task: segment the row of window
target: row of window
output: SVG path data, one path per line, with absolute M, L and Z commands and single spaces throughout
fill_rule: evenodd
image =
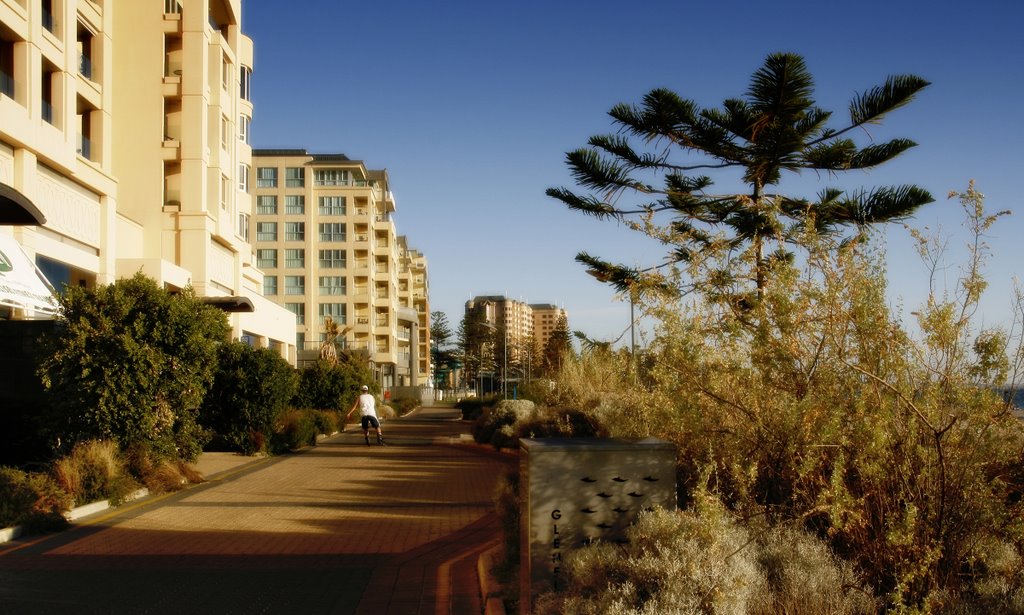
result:
M 346 196 L 320 196 L 318 200 L 318 213 L 323 216 L 339 216 L 346 215 L 347 207 Z M 278 211 L 278 195 L 257 195 L 257 215 L 276 215 Z M 284 195 L 285 215 L 305 215 L 305 195 Z
M 319 288 L 319 295 L 342 296 L 347 294 L 347 282 L 345 276 L 320 276 L 318 280 Z M 285 275 L 284 280 L 284 295 L 305 295 L 306 281 L 306 276 L 295 276 Z M 278 281 L 279 276 L 264 276 L 264 296 L 277 296 L 280 292 Z
M 365 186 L 369 183 L 363 179 L 355 179 L 350 170 L 338 169 L 314 169 L 313 174 L 314 186 Z M 257 167 L 257 188 L 278 188 L 279 171 L 278 167 Z M 285 167 L 285 188 L 305 187 L 305 167 Z
M 276 188 L 278 185 L 278 169 L 274 167 L 257 167 L 257 188 Z M 305 186 L 305 167 L 289 167 L 285 169 L 285 186 L 289 188 L 301 187 Z
M 327 316 L 340 325 L 346 324 L 347 316 L 346 309 L 346 305 L 342 303 L 319 303 L 318 310 L 319 321 L 322 326 Z M 285 308 L 291 311 L 296 317 L 297 324 L 301 325 L 305 324 L 305 303 L 284 303 Z
M 346 251 L 334 249 L 319 250 L 319 264 L 321 268 L 346 268 Z M 278 267 L 278 249 L 258 249 L 256 253 L 257 257 L 257 266 L 262 269 L 273 269 Z M 285 268 L 305 268 L 305 249 L 286 249 L 284 258 Z
M 346 242 L 346 223 L 319 223 L 318 228 L 318 236 L 320 242 Z M 278 222 L 257 222 L 256 228 L 257 236 L 257 241 L 278 241 Z M 284 222 L 284 241 L 305 241 L 305 222 Z

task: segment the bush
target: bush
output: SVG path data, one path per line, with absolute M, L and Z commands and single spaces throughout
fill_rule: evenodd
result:
M 400 397 L 391 400 L 389 405 L 394 408 L 398 416 L 403 416 L 421 405 L 421 401 L 419 398 L 407 397 Z
M 147 488 L 151 494 L 157 494 L 178 491 L 190 484 L 197 484 L 203 482 L 203 478 L 195 468 L 187 462 L 180 460 L 172 460 L 155 457 L 152 452 L 143 447 L 135 447 L 126 453 L 126 464 L 133 476 Z
M 213 379 L 218 345 L 226 341 L 230 329 L 223 312 L 198 300 L 190 289 L 173 295 L 140 273 L 133 277 L 93 289 L 69 286 L 61 298 L 64 323 L 41 343 L 46 356 L 39 373 L 48 392 L 49 409 L 45 426 L 50 442 L 62 442 L 66 451 L 78 442 L 91 439 L 113 439 L 123 448 L 142 443 L 164 457 L 192 459 L 201 451 L 202 430 L 196 429 L 196 412 Z
M 514 428 L 517 422 L 524 420 L 530 416 L 535 407 L 534 403 L 526 400 L 502 400 L 491 408 L 487 408 L 473 426 L 472 431 L 476 443 L 491 444 L 497 449 L 515 447 Z
M 609 436 L 609 431 L 596 416 L 576 409 L 568 408 L 557 408 L 543 407 L 524 420 L 520 420 L 515 426 L 515 434 L 516 438 L 592 437 L 605 438 Z
M 481 397 L 465 398 L 460 400 L 455 404 L 455 408 L 460 409 L 464 420 L 469 421 L 476 421 L 483 413 L 486 408 L 492 407 L 502 400 L 497 396 L 491 396 L 489 397 Z
M 120 503 L 139 487 L 130 475 L 115 442 L 91 440 L 77 444 L 68 456 L 58 459 L 54 464 L 52 472 L 56 481 L 72 498 L 75 505 L 82 505 L 97 501 L 108 500 L 115 504 Z
M 232 449 L 250 455 L 262 450 L 261 445 L 273 431 L 275 421 L 285 409 L 296 390 L 298 378 L 288 362 L 272 349 L 254 349 L 240 341 L 221 345 L 218 351 L 218 365 L 213 384 L 202 405 L 200 416 L 201 424 L 211 430 Z
M 373 375 L 363 360 L 352 357 L 341 360 L 337 363 L 321 359 L 309 367 L 300 371 L 300 381 L 298 389 L 291 403 L 293 407 L 347 412 L 358 395 L 359 388 L 364 385 L 370 386 L 373 393 L 379 393 L 379 388 L 375 383 Z
M 275 454 L 282 454 L 308 446 L 316 444 L 317 428 L 317 421 L 312 411 L 304 410 L 287 410 L 279 419 L 275 426 L 274 433 L 270 441 L 270 453 Z
M 766 584 L 754 558 L 750 535 L 712 498 L 707 498 L 698 511 L 674 512 L 658 509 L 641 514 L 635 525 L 626 530 L 627 542 L 623 545 L 600 543 L 571 552 L 566 561 L 567 589 L 565 593 L 543 595 L 536 600 L 535 612 L 539 614 L 597 614 L 620 615 L 631 614 L 748 613 Z
M 28 473 L 14 468 L 0 467 L 0 527 L 22 526 L 34 532 L 61 530 L 69 524 L 63 513 L 71 508 L 72 499 L 50 476 L 40 473 Z

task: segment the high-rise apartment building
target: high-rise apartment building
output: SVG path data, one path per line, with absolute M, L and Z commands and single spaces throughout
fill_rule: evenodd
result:
M 564 318 L 567 320 L 567 313 L 564 309 L 552 304 L 531 304 L 530 307 L 532 312 L 533 326 L 533 336 L 535 341 L 535 345 L 540 349 L 545 349 L 552 334 L 556 329 L 560 320 Z
M 551 304 L 530 304 L 501 296 L 478 296 L 466 302 L 465 309 L 466 314 L 474 313 L 475 317 L 503 336 L 500 340 L 502 355 L 493 357 L 494 362 L 501 364 L 499 370 L 504 372 L 507 368 L 510 380 L 516 378 L 518 373 L 526 376 L 532 368 L 535 354 L 543 351 L 560 318 L 567 317 L 567 311 Z
M 264 295 L 294 313 L 297 327 L 294 332 L 301 360 L 314 358 L 328 335 L 324 324 L 329 316 L 339 327 L 338 347 L 367 356 L 379 382 L 386 388 L 429 384 L 429 313 L 426 258 L 409 247 L 405 237 L 397 234 L 393 216 L 396 206 L 387 171 L 367 169 L 364 163 L 341 154 L 312 154 L 301 149 L 257 150 L 253 152 L 254 178 L 254 218 L 256 265 L 264 274 Z
M 0 180 L 28 198 L 46 217 L 45 225 L 6 229 L 56 286 L 105 284 L 140 271 L 170 290 L 193 287 L 198 295 L 227 310 L 234 336 L 277 351 L 294 361 L 294 318 L 289 312 L 262 297 L 263 275 L 252 263 L 249 122 L 254 111 L 248 94 L 253 64 L 253 42 L 240 32 L 241 0 L 177 0 L 116 2 L 95 0 L 0 0 Z M 0 315 L 9 318 L 32 317 L 31 311 L 14 307 Z

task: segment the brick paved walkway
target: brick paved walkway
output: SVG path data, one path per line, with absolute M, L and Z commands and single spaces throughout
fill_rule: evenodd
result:
M 299 454 L 253 461 L 213 476 L 208 482 L 180 493 L 150 498 L 84 519 L 69 532 L 0 545 L 0 613 L 250 613 L 465 614 L 481 612 L 475 568 L 477 555 L 499 538 L 491 500 L 494 484 L 508 463 L 465 447 L 437 444 L 467 428 L 459 422 L 402 419 L 384 424 L 389 447 L 364 446 L 361 433 L 343 433 Z

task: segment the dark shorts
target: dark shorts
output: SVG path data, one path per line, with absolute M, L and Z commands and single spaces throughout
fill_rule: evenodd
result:
M 362 429 L 367 430 L 372 425 L 375 429 L 380 427 L 377 417 L 369 415 L 365 415 L 361 417 L 361 421 Z

